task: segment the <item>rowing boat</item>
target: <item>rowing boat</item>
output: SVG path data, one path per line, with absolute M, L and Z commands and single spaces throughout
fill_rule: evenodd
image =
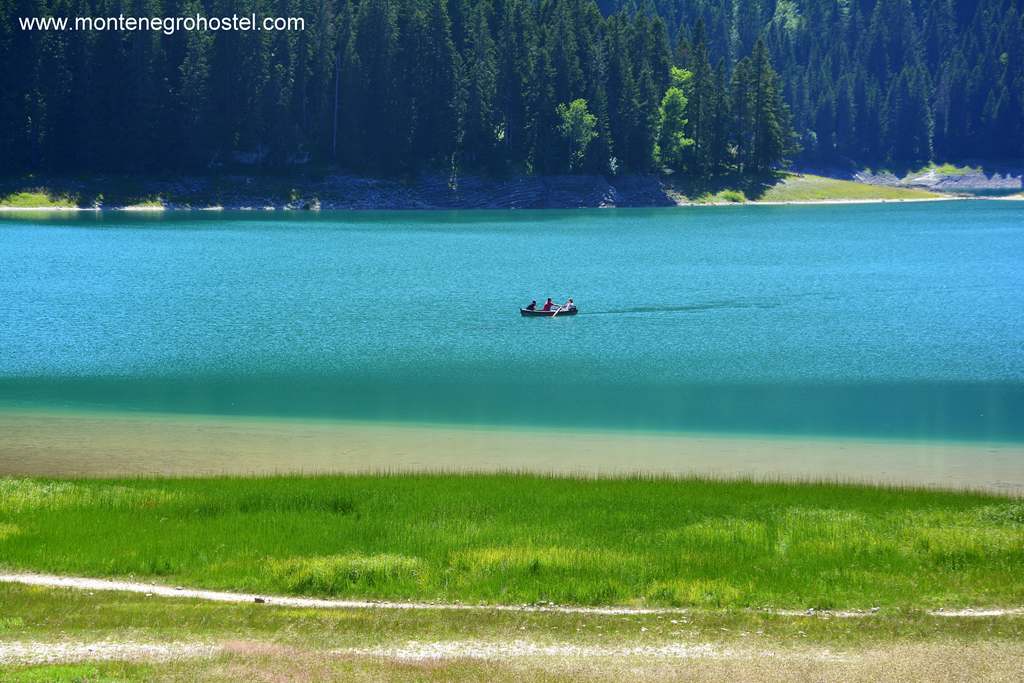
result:
M 551 310 L 546 311 L 538 309 L 536 310 L 531 310 L 524 308 L 519 309 L 523 317 L 552 317 L 557 313 L 559 317 L 575 315 L 578 313 L 578 309 L 574 306 L 573 308 L 567 309 L 552 308 Z

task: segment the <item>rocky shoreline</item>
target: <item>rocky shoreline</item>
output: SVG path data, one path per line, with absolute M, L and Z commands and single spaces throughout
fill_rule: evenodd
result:
M 515 176 L 504 178 L 473 176 L 451 178 L 441 174 L 425 174 L 412 179 L 379 179 L 340 173 L 291 177 L 249 174 L 231 174 L 160 179 L 140 179 L 121 176 L 97 176 L 87 179 L 38 178 L 0 181 L 0 198 L 19 193 L 38 193 L 40 202 L 29 201 L 1 208 L 129 209 L 322 210 L 456 210 L 479 209 L 556 209 L 626 207 L 666 207 L 693 204 L 725 204 L 746 201 L 772 203 L 773 196 L 762 196 L 773 184 L 785 183 L 783 174 L 765 179 L 733 178 L 699 182 L 682 178 L 674 185 L 672 177 L 653 174 L 610 177 L 592 175 Z M 932 191 L 935 198 L 1009 194 L 1024 191 L 1024 170 L 1006 167 L 997 169 L 936 169 L 900 178 L 890 172 L 806 170 L 829 179 L 852 180 L 852 185 Z M 858 196 L 842 195 L 812 200 L 814 203 L 877 200 Z M 891 200 L 881 191 L 877 201 Z M 746 194 L 734 191 L 739 186 Z
M 1010 194 L 1024 191 L 1024 165 L 984 164 L 975 167 L 968 167 L 957 169 L 932 168 L 900 177 L 889 171 L 873 172 L 865 169 L 854 173 L 850 179 L 861 183 L 891 187 L 917 188 L 943 193 L 979 195 L 996 194 Z
M 626 176 L 610 179 L 597 175 L 523 176 L 500 179 L 471 176 L 453 180 L 441 175 L 423 175 L 412 181 L 370 178 L 343 174 L 333 174 L 319 177 L 284 178 L 252 175 L 232 175 L 124 182 L 119 178 L 95 178 L 88 181 L 35 180 L 35 184 L 49 195 L 76 197 L 77 208 L 123 209 L 134 208 L 257 210 L 262 209 L 323 210 L 408 210 L 529 209 L 675 206 L 677 202 L 656 175 Z M 7 191 L 25 191 L 25 183 L 18 187 L 9 187 Z
M 901 179 L 889 172 L 873 173 L 865 171 L 855 174 L 855 178 L 858 182 L 895 187 L 919 188 L 944 193 L 960 193 L 977 194 L 1008 193 L 1024 191 L 1024 174 L 1020 171 L 1012 171 L 987 173 L 977 170 L 955 174 L 942 173 L 933 169 Z

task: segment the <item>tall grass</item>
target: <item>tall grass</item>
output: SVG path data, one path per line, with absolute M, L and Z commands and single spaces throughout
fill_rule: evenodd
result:
M 1020 604 L 1024 599 L 1024 502 L 979 494 L 824 484 L 775 484 L 651 478 L 578 479 L 508 474 L 504 475 L 426 475 L 52 481 L 33 479 L 0 479 L 0 563 L 6 567 L 87 575 L 150 578 L 215 588 L 320 595 L 513 603 L 545 601 L 584 604 L 642 604 L 725 607 L 843 607 Z

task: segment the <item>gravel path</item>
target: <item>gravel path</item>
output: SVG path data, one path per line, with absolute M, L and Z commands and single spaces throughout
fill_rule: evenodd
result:
M 683 614 L 691 610 L 680 608 L 586 607 L 549 604 L 535 605 L 477 605 L 456 603 L 405 602 L 308 598 L 206 590 L 113 580 L 28 573 L 2 573 L 0 582 L 44 587 L 96 591 L 113 591 L 139 593 L 148 596 L 195 599 L 218 602 L 263 604 L 290 607 L 324 609 L 453 610 L 471 610 L 505 612 L 540 612 L 606 615 Z M 928 610 L 929 615 L 944 617 L 995 617 L 1024 615 L 1024 607 L 1004 608 L 965 608 Z M 764 610 L 782 616 L 800 616 L 834 618 L 857 618 L 870 616 L 880 610 L 795 610 Z
M 507 642 L 461 641 L 425 642 L 411 641 L 401 645 L 369 648 L 350 648 L 334 650 L 333 654 L 345 656 L 374 657 L 410 661 L 424 661 L 462 658 L 490 660 L 545 657 L 590 659 L 603 657 L 618 658 L 635 657 L 645 659 L 749 659 L 774 658 L 845 661 L 848 657 L 825 650 L 803 648 L 799 651 L 787 651 L 740 649 L 707 644 L 694 644 L 676 643 L 652 646 L 618 646 L 580 645 L 568 643 L 543 644 L 522 640 Z
M 774 659 L 820 661 L 849 661 L 849 655 L 837 654 L 825 649 L 761 650 L 726 647 L 710 644 L 694 644 L 676 643 L 652 646 L 583 645 L 568 643 L 538 643 L 526 640 L 501 642 L 470 640 L 454 641 L 410 641 L 400 644 L 360 648 L 340 648 L 323 652 L 328 656 L 346 658 L 355 657 L 417 662 L 469 659 L 493 661 L 545 658 L 591 660 L 597 658 L 639 658 L 645 660 L 687 660 L 694 659 L 739 660 Z M 178 641 L 166 643 L 103 640 L 99 641 L 20 641 L 0 642 L 0 666 L 27 666 L 92 661 L 135 661 L 162 662 L 185 659 L 210 658 L 221 654 L 238 655 L 257 654 L 276 651 L 272 644 L 227 642 L 219 643 Z
M 213 644 L 188 642 L 146 643 L 130 641 L 62 642 L 21 641 L 0 642 L 0 665 L 37 665 L 89 661 L 166 661 L 188 658 L 210 657 L 221 651 L 221 647 Z

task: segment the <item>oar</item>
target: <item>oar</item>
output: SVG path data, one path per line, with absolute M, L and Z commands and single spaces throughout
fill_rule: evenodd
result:
M 564 306 L 560 306 L 551 317 L 552 317 L 552 319 L 557 316 L 557 314 L 563 310 Z

